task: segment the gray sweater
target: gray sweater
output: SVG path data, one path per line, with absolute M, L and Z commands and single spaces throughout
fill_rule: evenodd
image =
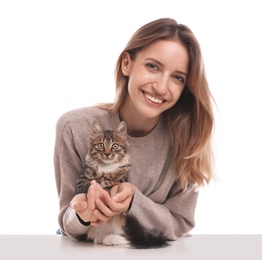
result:
M 194 189 L 187 191 L 183 191 L 176 180 L 177 176 L 173 165 L 171 161 L 170 138 L 164 120 L 160 120 L 157 126 L 147 136 L 141 137 L 132 137 L 128 136 L 129 146 L 129 151 L 131 158 L 131 168 L 128 181 L 137 187 L 131 207 L 127 214 L 135 216 L 143 227 L 162 230 L 167 237 L 171 240 L 175 240 L 189 232 L 194 226 L 194 217 L 198 194 Z M 69 205 L 74 195 L 77 176 L 83 171 L 87 147 L 86 143 L 90 136 L 90 127 L 95 120 L 100 122 L 103 127 L 107 129 L 114 129 L 119 122 L 119 115 L 112 116 L 106 111 L 96 107 L 87 107 L 67 112 L 57 121 L 57 127 L 54 157 L 55 176 L 60 205 L 59 220 L 59 224 L 63 234 L 71 237 L 77 239 L 78 236 L 86 233 L 89 227 L 81 224 L 76 216 L 75 212 Z

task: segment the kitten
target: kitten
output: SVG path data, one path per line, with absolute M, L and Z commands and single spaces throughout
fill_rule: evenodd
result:
M 125 122 L 121 121 L 114 130 L 105 130 L 96 122 L 93 123 L 90 140 L 88 142 L 88 151 L 85 160 L 86 167 L 84 171 L 77 180 L 76 190 L 76 194 L 87 193 L 93 179 L 102 186 L 101 187 L 110 192 L 111 188 L 115 185 L 128 180 L 128 173 L 131 167 L 130 157 L 128 153 L 127 128 Z M 108 221 L 96 227 L 90 226 L 85 238 L 87 240 L 92 240 L 96 243 L 108 245 L 121 245 L 138 248 L 146 248 L 166 246 L 167 239 L 160 232 L 144 230 L 135 218 L 121 214 L 113 217 Z
M 111 187 L 122 182 L 127 181 L 127 175 L 130 168 L 130 157 L 127 151 L 128 146 L 126 130 L 126 124 L 122 120 L 114 130 L 103 130 L 101 126 L 96 122 L 94 122 L 92 127 L 90 140 L 88 142 L 88 152 L 85 159 L 85 163 L 86 167 L 83 173 L 79 177 L 77 182 L 76 193 L 86 193 L 90 185 L 92 180 L 96 180 L 103 188 L 109 191 Z

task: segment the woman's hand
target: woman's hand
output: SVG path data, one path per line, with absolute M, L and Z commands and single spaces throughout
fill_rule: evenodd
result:
M 111 188 L 111 194 L 112 200 L 107 200 L 108 205 L 112 210 L 117 211 L 120 213 L 122 213 L 128 211 L 131 206 L 136 189 L 135 186 L 130 183 L 126 182 L 122 183 Z
M 124 182 L 111 188 L 110 194 L 109 194 L 104 190 L 103 190 L 99 184 L 96 184 L 96 190 L 97 188 L 100 192 L 102 200 L 100 199 L 95 200 L 95 204 L 97 209 L 98 209 L 101 214 L 104 214 L 109 217 L 120 214 L 127 211 L 130 207 L 135 193 L 135 187 L 131 184 L 127 182 Z M 100 219 L 100 215 L 96 215 L 98 219 Z
M 135 191 L 135 187 L 131 184 L 126 182 L 115 186 L 111 188 L 110 194 L 94 181 L 92 181 L 88 191 L 88 199 L 85 194 L 79 194 L 74 197 L 70 204 L 82 220 L 86 222 L 91 222 L 91 225 L 96 226 L 100 225 L 102 223 L 109 221 L 113 216 L 118 215 L 126 211 L 130 208 Z
M 96 209 L 93 212 L 97 219 L 98 219 L 97 222 L 92 222 L 92 225 L 97 226 L 103 222 L 105 222 L 112 218 L 113 216 L 118 215 L 122 213 L 127 211 L 130 207 L 135 193 L 135 187 L 131 184 L 126 182 L 115 186 L 111 188 L 110 194 L 102 188 L 99 184 L 94 182 L 94 188 L 99 192 L 100 196 L 95 199 L 95 205 Z
M 106 222 L 112 217 L 107 217 L 106 215 L 102 215 L 98 214 L 95 203 L 96 200 L 100 201 L 101 193 L 96 187 L 96 183 L 92 181 L 91 185 L 88 190 L 88 197 L 87 199 L 86 194 L 82 193 L 83 194 L 77 194 L 72 200 L 70 204 L 70 205 L 84 222 L 91 222 L 91 224 L 96 223 Z

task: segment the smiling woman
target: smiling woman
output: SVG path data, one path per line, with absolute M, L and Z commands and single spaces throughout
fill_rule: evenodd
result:
M 116 79 L 116 98 L 114 104 L 105 104 L 73 110 L 66 113 L 58 120 L 54 159 L 57 188 L 60 200 L 59 222 L 63 234 L 76 239 L 90 239 L 90 230 L 94 231 L 96 227 L 103 231 L 105 236 L 104 241 L 100 236 L 99 243 L 110 244 L 127 244 L 126 240 L 123 241 L 123 230 L 135 231 L 131 236 L 133 245 L 152 247 L 163 245 L 163 241 L 175 240 L 183 236 L 194 227 L 194 215 L 198 194 L 195 188 L 209 182 L 213 178 L 211 141 L 213 125 L 212 97 L 207 84 L 199 45 L 192 31 L 187 26 L 177 23 L 174 19 L 162 18 L 151 22 L 143 26 L 135 32 L 117 60 L 115 75 Z M 110 195 L 104 191 L 99 184 L 92 182 L 86 193 L 76 194 L 75 189 L 76 179 L 85 170 L 85 160 L 88 150 L 87 143 L 91 135 L 93 122 L 98 120 L 102 129 L 107 130 L 114 129 L 121 121 L 125 121 L 127 128 L 128 153 L 131 159 L 131 166 L 128 176 L 128 181 L 115 185 L 110 191 Z M 113 233 L 109 221 L 116 215 L 124 216 L 123 229 Z M 99 241 L 92 236 L 94 242 Z

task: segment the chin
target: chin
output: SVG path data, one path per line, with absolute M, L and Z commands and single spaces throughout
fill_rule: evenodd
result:
M 158 119 L 160 118 L 162 114 L 165 110 L 159 110 L 150 108 L 145 111 L 144 109 L 144 113 L 142 113 L 143 116 L 148 119 Z

